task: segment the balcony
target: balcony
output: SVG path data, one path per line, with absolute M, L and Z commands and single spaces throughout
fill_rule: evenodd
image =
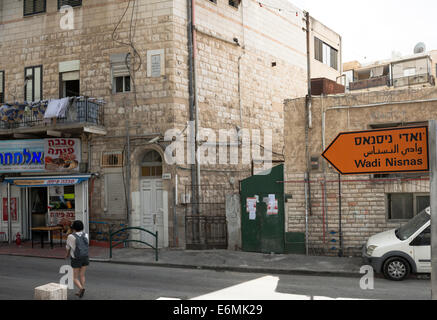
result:
M 50 136 L 49 132 L 55 132 L 55 134 L 63 134 L 67 135 L 78 134 L 85 132 L 105 135 L 106 131 L 104 127 L 103 110 L 104 103 L 93 99 L 80 97 L 73 100 L 66 109 L 65 116 L 56 118 L 47 119 L 43 118 L 48 105 L 48 101 L 43 101 L 36 103 L 29 104 L 25 103 L 5 104 L 1 105 L 0 110 L 0 136 L 10 136 L 22 134 L 37 135 L 41 136 L 45 134 Z
M 388 75 L 383 76 L 360 80 L 352 82 L 349 83 L 349 91 L 366 89 L 370 88 L 384 86 L 389 86 L 390 84 L 390 80 Z
M 415 75 L 397 78 L 393 79 L 393 86 L 395 87 L 412 86 L 420 84 L 424 84 L 428 83 L 434 86 L 435 85 L 435 81 L 434 76 L 431 75 L 427 73 L 425 74 Z

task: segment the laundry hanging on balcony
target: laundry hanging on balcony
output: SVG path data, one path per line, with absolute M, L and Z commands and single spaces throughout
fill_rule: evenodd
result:
M 49 102 L 46 110 L 44 116 L 45 119 L 56 118 L 61 118 L 65 117 L 66 112 L 68 108 L 75 99 L 73 98 L 61 98 L 63 99 L 58 99 L 50 100 L 50 102 Z
M 20 122 L 27 118 L 43 119 L 45 113 L 48 105 L 48 101 L 40 101 L 35 103 L 30 104 L 24 103 L 4 104 L 0 106 L 0 120 L 4 123 L 8 123 L 10 124 Z

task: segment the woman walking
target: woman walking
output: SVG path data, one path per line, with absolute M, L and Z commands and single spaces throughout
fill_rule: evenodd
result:
M 89 244 L 89 238 L 87 233 L 83 232 L 84 226 L 81 221 L 78 220 L 73 222 L 71 228 L 73 231 L 73 233 L 69 235 L 68 234 L 66 247 L 67 251 L 65 257 L 66 258 L 71 257 L 71 265 L 73 269 L 74 275 L 74 281 L 75 285 L 79 288 L 79 292 L 75 294 L 80 298 L 82 298 L 85 292 L 85 275 L 86 269 L 89 264 L 89 258 L 88 254 Z

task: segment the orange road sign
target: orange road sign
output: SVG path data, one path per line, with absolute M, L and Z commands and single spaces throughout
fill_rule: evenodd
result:
M 340 133 L 322 155 L 336 170 L 345 175 L 413 172 L 429 171 L 428 132 L 428 126 L 414 127 L 343 133 Z

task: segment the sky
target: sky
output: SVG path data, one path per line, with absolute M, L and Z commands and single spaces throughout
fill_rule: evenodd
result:
M 343 62 L 357 60 L 364 64 L 379 60 L 390 59 L 393 52 L 399 53 L 403 56 L 412 54 L 416 44 L 424 41 L 427 51 L 437 50 L 437 0 L 368 0 L 364 1 L 352 0 L 288 0 L 298 8 L 308 11 L 310 15 L 341 35 L 343 43 Z

